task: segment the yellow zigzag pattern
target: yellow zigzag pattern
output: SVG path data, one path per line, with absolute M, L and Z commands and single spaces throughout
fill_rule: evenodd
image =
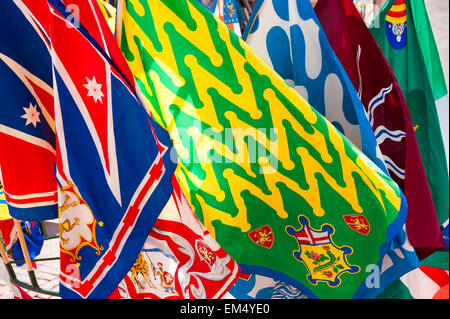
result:
M 271 141 L 268 136 L 237 117 L 236 113 L 229 111 L 224 114 L 233 128 L 241 128 L 244 134 L 236 138 L 237 153 L 248 160 L 249 156 L 244 137 L 250 136 L 277 157 L 280 163 L 285 169 L 292 170 L 295 166 L 292 158 L 300 155 L 309 188 L 304 189 L 295 181 L 269 166 L 266 159 L 260 158 L 258 162 L 265 173 L 264 178 L 271 193 L 266 194 L 249 180 L 237 175 L 234 169 L 228 168 L 222 172 L 230 187 L 233 200 L 239 212 L 232 217 L 229 212 L 219 210 L 189 188 L 187 178 L 199 189 L 204 190 L 215 197 L 218 202 L 229 200 L 219 184 L 212 165 L 206 153 L 213 149 L 219 154 L 240 166 L 250 176 L 255 176 L 246 160 L 236 162 L 236 154 L 232 152 L 219 141 L 203 134 L 196 128 L 192 127 L 187 131 L 195 143 L 202 167 L 206 173 L 206 178 L 202 180 L 192 173 L 186 164 L 181 163 L 175 173 L 187 197 L 196 196 L 202 207 L 204 224 L 214 237 L 213 221 L 219 220 L 224 224 L 238 228 L 244 233 L 252 228 L 247 218 L 248 211 L 241 194 L 246 190 L 263 201 L 275 210 L 280 218 L 288 218 L 277 183 L 283 183 L 289 188 L 303 197 L 311 206 L 315 215 L 321 216 L 325 214 L 316 174 L 320 174 L 329 185 L 350 204 L 355 212 L 363 213 L 355 186 L 353 174 L 359 175 L 367 186 L 375 195 L 385 212 L 382 192 L 397 211 L 400 207 L 400 199 L 397 186 L 380 171 L 354 147 L 345 146 L 343 138 L 329 122 L 321 118 L 307 103 L 303 98 L 290 88 L 241 40 L 240 44 L 246 51 L 245 57 L 232 44 L 229 31 L 224 24 L 219 23 L 218 33 L 227 46 L 242 92 L 234 93 L 229 86 L 200 66 L 195 55 L 185 54 L 184 62 L 191 70 L 200 99 L 205 105 L 198 109 L 189 102 L 179 97 L 162 83 L 160 76 L 155 70 L 145 73 L 138 47 L 134 41 L 135 36 L 140 40 L 142 46 L 171 79 L 174 85 L 181 88 L 186 81 L 179 73 L 179 67 L 168 35 L 165 31 L 165 25 L 169 23 L 182 35 L 193 43 L 210 58 L 213 66 L 220 67 L 223 62 L 222 55 L 216 50 L 205 18 L 193 5 L 188 2 L 190 12 L 198 27 L 193 31 L 172 11 L 159 0 L 151 1 L 151 11 L 154 18 L 157 38 L 162 46 L 156 50 L 151 40 L 125 9 L 123 19 L 126 29 L 127 44 L 134 57 L 129 63 L 134 75 L 145 84 L 146 92 L 151 96 L 156 92 L 163 113 L 161 118 L 150 101 L 146 101 L 156 121 L 167 128 L 181 157 L 189 156 L 189 152 L 182 144 L 173 115 L 169 110 L 169 105 L 176 105 L 182 112 L 211 126 L 220 134 L 224 131 L 223 125 L 219 122 L 211 96 L 206 90 L 214 88 L 231 103 L 242 108 L 254 120 L 260 119 L 263 115 L 257 103 L 256 94 L 263 94 L 264 99 L 269 103 L 273 126 L 277 131 L 278 141 Z M 321 154 L 321 159 L 326 163 L 332 163 L 333 159 L 329 153 L 326 140 L 329 139 L 338 153 L 345 185 L 339 185 L 335 178 L 312 156 L 306 148 L 298 147 L 293 155 L 289 150 L 288 138 L 283 122 L 288 120 L 295 132 Z M 260 92 L 254 89 L 251 79 L 245 67 L 248 63 L 261 75 L 265 75 L 270 79 L 275 90 L 268 88 Z M 296 107 L 295 111 L 302 115 L 307 122 L 313 125 L 313 133 L 308 133 L 283 103 L 284 99 Z M 148 13 L 138 0 L 129 0 L 140 17 Z M 317 124 L 321 121 L 326 124 L 328 137 L 317 129 Z M 356 161 L 352 160 L 346 152 L 353 152 L 358 154 Z M 150 88 L 147 77 L 155 87 L 155 91 Z

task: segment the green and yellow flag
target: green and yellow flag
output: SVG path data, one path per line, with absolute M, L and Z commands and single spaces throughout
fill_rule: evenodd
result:
M 293 285 L 311 297 L 328 298 L 348 298 L 364 296 L 368 265 L 379 265 L 392 239 L 400 230 L 405 221 L 406 203 L 397 185 L 383 173 L 271 69 L 234 33 L 195 0 L 129 0 L 124 3 L 120 44 L 142 94 L 142 98 L 155 120 L 169 131 L 178 155 L 179 164 L 176 175 L 195 213 L 218 242 L 241 266 L 242 272 L 265 275 Z

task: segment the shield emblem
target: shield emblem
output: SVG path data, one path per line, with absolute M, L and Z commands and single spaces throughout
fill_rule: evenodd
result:
M 164 283 L 167 285 L 171 285 L 173 283 L 174 279 L 174 277 L 169 273 L 165 271 L 164 270 L 163 275 Z
M 402 0 L 397 0 L 386 15 L 385 30 L 386 36 L 390 44 L 394 49 L 399 50 L 403 49 L 407 44 L 407 8 L 405 2 Z
M 364 216 L 360 215 L 344 215 L 343 217 L 348 226 L 354 230 L 364 235 L 368 235 L 370 231 L 370 225 L 368 221 Z
M 321 281 L 326 283 L 331 287 L 336 287 L 340 285 L 341 281 L 340 276 L 345 273 L 353 274 L 360 271 L 359 266 L 350 265 L 347 261 L 347 256 L 353 253 L 353 249 L 348 246 L 344 246 L 340 247 L 336 246 L 332 240 L 331 236 L 334 232 L 334 228 L 328 224 L 323 225 L 320 229 L 314 229 L 309 226 L 309 219 L 301 214 L 299 221 L 302 227 L 298 230 L 291 226 L 286 227 L 286 232 L 291 236 L 295 238 L 298 244 L 299 249 L 294 251 L 293 255 L 296 260 L 303 263 L 309 272 L 307 279 L 314 285 Z
M 248 234 L 251 240 L 256 244 L 262 247 L 270 249 L 273 245 L 274 240 L 274 236 L 272 230 L 269 225 L 265 225 L 265 226 L 260 227 L 252 231 Z
M 207 245 L 200 241 L 198 241 L 196 242 L 197 250 L 201 258 L 210 266 L 212 266 L 214 263 L 216 259 L 216 255 L 213 252 Z

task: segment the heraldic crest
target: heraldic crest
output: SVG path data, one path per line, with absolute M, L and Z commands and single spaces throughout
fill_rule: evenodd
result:
M 332 241 L 331 236 L 334 232 L 334 228 L 328 224 L 322 225 L 321 230 L 316 230 L 310 227 L 309 219 L 301 214 L 298 219 L 302 227 L 299 231 L 291 226 L 286 226 L 286 232 L 297 240 L 300 249 L 293 252 L 294 258 L 301 262 L 303 262 L 309 273 L 307 276 L 308 281 L 315 285 L 320 281 L 326 282 L 331 287 L 336 287 L 340 285 L 341 281 L 339 276 L 346 272 L 351 273 L 356 273 L 360 271 L 360 267 L 349 265 L 347 261 L 347 255 L 352 254 L 354 250 L 348 246 L 337 247 Z

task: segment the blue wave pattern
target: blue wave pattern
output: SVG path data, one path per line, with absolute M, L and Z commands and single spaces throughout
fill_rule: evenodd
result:
M 235 285 L 231 288 L 229 292 L 234 298 L 241 299 L 309 299 L 308 295 L 299 289 L 282 281 L 272 279 L 272 278 L 264 276 L 252 274 L 247 280 L 240 278 Z

